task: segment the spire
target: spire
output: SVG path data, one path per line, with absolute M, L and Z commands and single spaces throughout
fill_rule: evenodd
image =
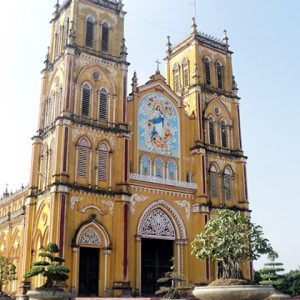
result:
M 6 184 L 6 188 L 4 193 L 3 194 L 3 198 L 5 198 L 9 196 L 10 195 L 8 191 L 8 184 Z
M 132 89 L 132 93 L 136 93 L 137 92 L 138 80 L 136 71 L 135 70 L 132 78 L 132 85 L 131 83 Z
M 167 36 L 167 37 L 166 52 L 168 56 L 171 54 L 172 49 L 172 45 L 170 41 L 170 36 Z
M 123 60 L 126 61 L 128 53 L 127 52 L 127 48 L 125 43 L 125 39 L 124 37 L 121 41 L 121 50 L 120 54 Z
M 55 3 L 54 9 L 55 9 L 53 14 L 55 18 L 57 16 L 60 8 L 59 0 L 57 0 L 56 5 Z
M 234 95 L 237 95 L 239 89 L 238 88 L 237 84 L 235 80 L 235 76 L 232 76 L 232 87 Z
M 49 70 L 50 61 L 49 60 L 49 56 L 50 46 L 49 48 L 48 46 L 47 51 L 45 58 L 45 62 L 44 60 L 45 67 L 44 70 Z
M 74 25 L 74 21 L 73 20 L 70 22 L 71 24 L 68 35 L 68 44 L 70 45 L 74 45 L 74 42 L 76 37 Z
M 193 17 L 192 20 L 192 27 L 191 25 L 192 31 L 192 35 L 195 37 L 197 37 L 198 34 L 197 27 L 195 19 L 195 17 Z
M 160 68 L 159 67 L 161 63 L 158 58 L 155 62 L 157 65 L 156 74 L 160 74 Z
M 229 48 L 228 40 L 229 40 L 228 36 L 227 35 L 227 31 L 225 28 L 224 33 L 223 43 L 225 44 L 227 49 Z

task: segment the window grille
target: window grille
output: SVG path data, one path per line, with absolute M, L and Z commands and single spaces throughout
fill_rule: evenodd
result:
M 219 63 L 218 62 L 216 66 L 217 72 L 217 77 L 218 87 L 219 89 L 223 89 L 223 68 L 221 64 Z
M 187 65 L 185 67 L 184 65 L 183 73 L 183 77 L 184 85 L 186 88 L 189 84 L 189 72 L 188 65 Z
M 106 145 L 107 144 L 102 143 L 99 147 L 98 152 L 98 180 L 102 182 L 106 182 L 107 180 L 107 175 L 108 157 L 109 153 L 108 148 Z
M 90 17 L 89 17 L 86 22 L 86 38 L 85 45 L 88 47 L 93 47 L 94 31 L 94 20 Z
M 90 100 L 91 92 L 90 88 L 86 83 L 83 87 L 82 92 L 82 101 L 81 112 L 82 116 L 89 116 L 90 104 Z
M 208 59 L 206 58 L 204 61 L 205 76 L 206 82 L 207 85 L 211 85 L 210 67 L 210 63 Z
M 107 120 L 107 118 L 108 96 L 107 91 L 105 89 L 101 89 L 100 93 L 99 102 L 99 119 L 102 120 Z
M 226 125 L 224 121 L 222 119 L 221 124 L 221 133 L 222 147 L 227 147 L 227 136 Z
M 107 52 L 109 48 L 109 27 L 107 23 L 104 23 L 102 26 L 102 35 L 101 46 L 101 50 Z
M 209 140 L 210 144 L 214 145 L 215 143 L 215 135 L 214 122 L 212 118 L 209 118 Z

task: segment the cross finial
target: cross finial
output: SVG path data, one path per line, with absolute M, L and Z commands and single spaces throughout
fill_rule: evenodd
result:
M 160 69 L 159 66 L 161 63 L 158 58 L 155 62 L 157 64 L 157 68 L 156 73 L 160 73 Z

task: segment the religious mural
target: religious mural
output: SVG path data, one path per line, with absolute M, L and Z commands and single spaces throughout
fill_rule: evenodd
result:
M 149 93 L 141 98 L 138 111 L 138 140 L 139 150 L 154 152 L 175 157 L 179 157 L 179 123 L 177 110 L 172 102 L 164 96 L 158 93 Z

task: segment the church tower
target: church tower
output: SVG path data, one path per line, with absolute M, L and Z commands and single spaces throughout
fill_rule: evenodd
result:
M 50 44 L 42 73 L 42 87 L 40 105 L 38 132 L 34 138 L 31 177 L 26 212 L 28 219 L 26 226 L 27 251 L 24 271 L 29 269 L 32 262 L 36 259 L 37 251 L 50 241 L 58 244 L 62 255 L 66 258 L 66 264 L 72 268 L 70 283 L 73 290 L 82 295 L 95 295 L 108 293 L 108 287 L 112 284 L 105 270 L 110 262 L 111 244 L 115 246 L 116 259 L 121 261 L 114 266 L 116 274 L 115 280 L 123 281 L 127 274 L 122 263 L 124 251 L 123 237 L 113 241 L 104 227 L 119 233 L 122 237 L 124 229 L 122 221 L 125 215 L 122 197 L 128 194 L 128 139 L 130 135 L 126 121 L 127 98 L 127 54 L 124 36 L 124 13 L 122 1 L 110 0 L 69 0 L 60 5 L 58 1 L 51 22 L 52 31 Z M 96 264 L 95 268 L 87 270 L 84 266 L 84 260 L 89 257 L 93 257 L 94 261 L 101 261 L 100 266 Z M 86 272 L 95 272 L 96 282 L 86 282 Z M 79 252 L 79 246 L 97 246 L 100 251 L 96 252 L 94 248 L 83 248 Z M 117 223 L 113 223 L 111 214 L 119 214 Z M 102 272 L 105 279 L 98 285 L 98 275 Z M 80 273 L 77 268 L 81 260 Z M 35 286 L 39 283 L 33 281 L 31 285 Z

